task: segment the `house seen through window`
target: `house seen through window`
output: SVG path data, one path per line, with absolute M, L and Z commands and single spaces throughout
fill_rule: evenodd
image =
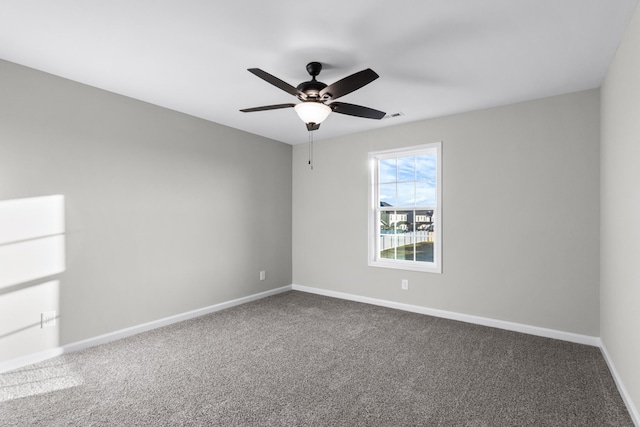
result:
M 441 273 L 441 163 L 440 159 L 441 143 L 417 146 L 369 153 L 371 164 L 371 182 L 369 224 L 369 264 L 375 266 Z

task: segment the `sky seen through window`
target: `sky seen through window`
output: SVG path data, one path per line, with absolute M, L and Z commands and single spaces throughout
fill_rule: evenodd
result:
M 436 202 L 436 157 L 434 153 L 425 155 L 396 157 L 379 160 L 379 201 L 386 203 L 391 206 L 411 207 L 416 206 L 435 206 Z

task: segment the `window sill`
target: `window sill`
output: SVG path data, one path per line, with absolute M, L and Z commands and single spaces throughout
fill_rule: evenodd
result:
M 434 263 L 422 263 L 418 264 L 412 261 L 403 261 L 369 260 L 369 266 L 374 267 L 389 268 L 394 269 L 414 271 L 430 273 L 442 274 L 442 270 L 440 266 Z

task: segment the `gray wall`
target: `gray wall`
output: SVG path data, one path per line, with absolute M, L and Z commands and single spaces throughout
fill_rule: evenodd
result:
M 637 410 L 640 410 L 640 271 L 637 257 L 640 253 L 640 200 L 638 196 L 640 177 L 640 10 L 636 10 L 602 86 L 601 183 L 602 198 L 601 203 L 601 338 Z
M 582 92 L 404 125 L 315 143 L 315 170 L 307 167 L 308 146 L 293 146 L 293 283 L 346 293 L 594 336 L 599 334 L 599 90 Z M 426 143 L 443 140 L 443 275 L 377 268 L 367 266 L 367 231 L 368 151 Z M 401 279 L 409 279 L 409 291 L 400 290 Z
M 27 202 L 41 196 L 58 195 L 64 196 L 64 273 L 0 286 L 0 361 L 6 360 L 203 307 L 291 284 L 291 146 L 83 85 L 0 60 L 0 201 L 14 200 Z M 60 312 L 58 327 L 39 329 L 40 311 L 56 309 Z M 0 244 L 5 261 L 15 254 L 21 242 Z M 28 259 L 24 268 L 33 270 L 40 260 Z M 267 270 L 267 281 L 259 281 L 259 270 Z

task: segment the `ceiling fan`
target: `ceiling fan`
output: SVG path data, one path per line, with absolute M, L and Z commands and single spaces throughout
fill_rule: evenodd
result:
M 316 80 L 322 69 L 322 64 L 318 62 L 311 62 L 306 66 L 307 72 L 312 76 L 311 80 L 302 83 L 295 87 L 258 68 L 249 68 L 248 71 L 290 94 L 295 96 L 302 102 L 297 104 L 292 103 L 271 105 L 244 109 L 239 111 L 246 112 L 251 112 L 287 108 L 293 107 L 298 115 L 306 124 L 308 130 L 313 131 L 319 129 L 320 124 L 332 112 L 359 117 L 381 120 L 386 113 L 378 110 L 353 104 L 341 102 L 335 102 L 327 103 L 363 87 L 379 77 L 379 75 L 369 68 L 348 76 L 330 85 Z

